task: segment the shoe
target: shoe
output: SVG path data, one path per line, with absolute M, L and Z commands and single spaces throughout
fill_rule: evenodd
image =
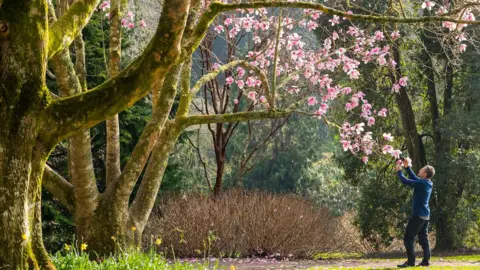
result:
M 414 265 L 408 264 L 408 262 L 406 262 L 404 263 L 396 266 L 399 268 L 403 268 L 412 267 L 416 266 L 413 264 Z
M 422 266 L 430 266 L 430 263 L 427 261 L 422 261 L 421 263 L 416 266 L 420 266 L 418 267 Z

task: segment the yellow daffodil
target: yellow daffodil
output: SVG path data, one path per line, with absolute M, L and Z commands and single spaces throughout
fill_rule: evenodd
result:
M 71 248 L 70 245 L 66 244 L 65 243 L 64 248 L 66 251 L 70 251 Z
M 87 249 L 88 245 L 84 243 L 82 243 L 81 246 L 81 251 L 85 251 Z
M 136 227 L 134 226 L 132 226 L 131 229 L 132 231 L 136 231 Z
M 233 265 L 231 265 L 230 268 L 230 270 L 235 270 L 237 268 Z
M 27 235 L 26 234 L 22 234 L 22 240 L 25 241 L 27 240 Z
M 160 244 L 161 246 L 162 240 L 159 238 L 157 238 L 155 242 L 155 245 L 159 246 Z

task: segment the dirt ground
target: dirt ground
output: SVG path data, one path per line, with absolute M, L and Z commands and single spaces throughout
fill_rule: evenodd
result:
M 365 259 L 357 260 L 353 259 L 343 260 L 319 260 L 281 261 L 270 259 L 220 259 L 220 267 L 224 269 L 233 269 L 232 264 L 237 269 L 304 269 L 311 268 L 324 269 L 340 267 L 359 267 L 369 269 L 373 269 L 396 268 L 396 265 L 404 262 L 406 260 L 398 259 Z M 458 266 L 477 266 L 480 270 L 480 261 L 452 261 L 440 259 L 431 262 L 432 266 L 448 267 L 447 266 L 453 267 Z

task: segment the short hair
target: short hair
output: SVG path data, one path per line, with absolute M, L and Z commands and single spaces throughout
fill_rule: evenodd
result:
M 435 174 L 435 170 L 433 166 L 427 165 L 423 168 L 425 168 L 426 175 L 428 179 L 431 179 Z

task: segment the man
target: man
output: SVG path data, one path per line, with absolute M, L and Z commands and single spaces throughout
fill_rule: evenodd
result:
M 407 170 L 408 174 L 411 179 L 407 179 L 403 174 L 401 165 L 397 164 L 396 169 L 398 176 L 404 185 L 414 188 L 412 208 L 412 214 L 405 231 L 404 239 L 404 243 L 407 253 L 408 261 L 398 266 L 400 268 L 415 266 L 414 239 L 418 234 L 419 242 L 422 247 L 424 255 L 422 262 L 417 266 L 429 266 L 430 250 L 428 236 L 428 225 L 430 217 L 429 200 L 431 196 L 433 185 L 431 179 L 435 173 L 435 169 L 431 166 L 428 165 L 419 170 L 418 176 L 416 176 L 410 166 L 410 159 L 403 159 L 403 165 Z

